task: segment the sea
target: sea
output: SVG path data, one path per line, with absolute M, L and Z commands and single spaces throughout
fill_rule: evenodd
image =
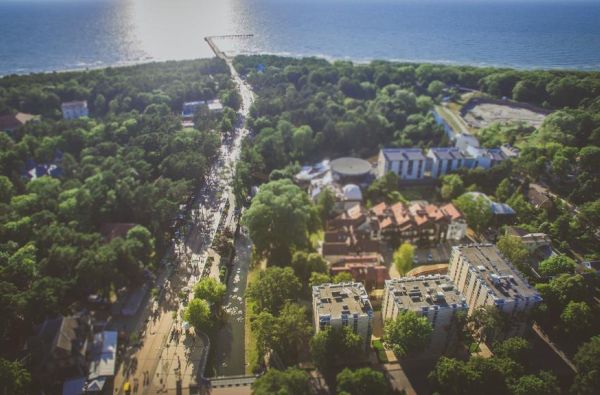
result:
M 214 56 L 203 38 L 207 36 L 253 35 L 249 37 L 226 37 L 217 39 L 216 43 L 229 54 L 265 53 L 292 56 L 312 56 L 366 62 L 375 59 L 521 68 L 600 70 L 600 0 L 0 0 L 0 75 L 102 67 L 154 61 L 201 58 Z

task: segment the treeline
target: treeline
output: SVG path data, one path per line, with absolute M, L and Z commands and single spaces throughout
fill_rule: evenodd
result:
M 235 66 L 250 82 L 258 97 L 252 109 L 248 124 L 257 135 L 253 140 L 244 145 L 238 171 L 238 189 L 247 193 L 248 186 L 266 181 L 273 170 L 284 168 L 294 162 L 304 163 L 321 159 L 325 156 L 355 155 L 364 157 L 375 155 L 381 146 L 431 146 L 447 144 L 442 127 L 437 125 L 431 112 L 434 102 L 428 89 L 413 84 L 411 77 L 392 79 L 385 73 L 395 66 L 381 62 L 375 62 L 369 65 L 353 65 L 349 62 L 330 62 L 314 58 L 300 59 L 282 58 L 271 56 L 236 57 Z M 414 66 L 408 66 L 407 72 L 414 75 Z
M 146 269 L 153 270 L 171 242 L 173 226 L 182 205 L 187 203 L 192 191 L 201 184 L 219 150 L 220 136 L 213 128 L 218 128 L 223 118 L 230 122 L 233 109 L 226 107 L 222 116 L 212 118 L 199 129 L 182 128 L 179 115 L 183 101 L 222 98 L 226 103 L 239 101 L 226 64 L 215 59 L 151 64 L 131 67 L 90 71 L 13 76 L 0 79 L 0 112 L 25 111 L 42 115 L 41 122 L 31 122 L 10 133 L 0 133 L 0 308 L 3 317 L 0 327 L 2 357 L 14 359 L 35 324 L 59 313 L 67 314 L 74 303 L 83 302 L 90 293 L 112 296 L 115 290 L 142 282 Z M 91 109 L 91 117 L 70 121 L 61 120 L 60 102 L 87 99 Z M 100 235 L 101 228 L 112 223 L 135 224 L 128 232 L 110 240 Z M 26 172 L 32 164 L 56 165 L 54 176 L 43 175 L 31 180 Z

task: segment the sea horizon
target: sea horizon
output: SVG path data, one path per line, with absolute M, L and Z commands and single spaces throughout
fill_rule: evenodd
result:
M 207 0 L 177 0 L 168 4 L 157 0 L 89 0 L 78 2 L 70 0 L 28 0 L 24 2 L 0 1 L 0 69 L 0 76 L 16 74 L 45 73 L 127 66 L 152 62 L 200 59 L 214 56 L 203 38 L 210 35 L 255 34 L 253 39 L 219 40 L 218 44 L 228 54 L 269 54 L 299 58 L 310 57 L 366 63 L 375 60 L 409 63 L 425 63 L 518 69 L 599 71 L 600 65 L 600 3 L 591 1 L 535 0 L 520 2 L 497 0 L 430 0 L 418 2 L 411 0 L 377 0 L 370 2 L 331 0 L 224 0 L 216 4 Z M 158 24 L 165 26 L 157 32 L 154 27 Z

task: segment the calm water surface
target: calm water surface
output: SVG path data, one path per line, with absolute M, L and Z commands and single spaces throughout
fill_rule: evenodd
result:
M 600 0 L 581 1 L 555 0 L 294 0 L 0 0 L 0 74 L 19 73 L 125 64 L 154 60 L 185 59 L 213 56 L 202 37 L 209 35 L 254 33 L 253 39 L 222 40 L 218 43 L 231 53 L 252 53 L 263 52 L 299 56 L 312 55 L 361 61 L 380 58 L 384 59 L 486 65 L 499 65 L 523 68 L 567 68 L 600 70 Z

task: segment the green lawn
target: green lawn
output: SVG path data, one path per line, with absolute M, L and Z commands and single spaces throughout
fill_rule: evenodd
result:
M 373 340 L 372 344 L 374 349 L 376 350 L 378 359 L 381 363 L 387 363 L 388 359 L 383 344 L 380 339 L 376 339 L 378 340 Z
M 480 350 L 479 345 L 478 343 L 474 342 L 469 345 L 469 353 L 476 353 Z
M 253 316 L 253 302 L 246 299 L 245 302 L 245 309 L 246 313 L 245 320 L 245 352 L 246 370 L 246 374 L 253 374 L 253 369 L 259 365 L 259 355 L 256 344 L 256 340 L 251 331 L 251 323 Z M 260 265 L 256 265 L 248 274 L 248 278 L 247 280 L 248 284 L 252 283 L 257 277 L 261 269 Z
M 410 201 L 415 200 L 426 200 L 430 202 L 437 200 L 437 192 L 435 187 L 431 186 L 412 186 L 410 187 L 401 187 L 400 192 L 402 196 L 406 199 Z
M 318 247 L 320 240 L 321 242 L 324 238 L 324 231 L 321 229 L 311 234 L 310 235 L 310 241 L 312 246 L 316 249 Z

